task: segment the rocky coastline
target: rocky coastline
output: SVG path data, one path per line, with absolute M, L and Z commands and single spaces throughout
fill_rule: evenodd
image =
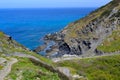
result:
M 66 36 L 68 33 L 70 26 L 73 25 L 79 24 L 79 22 L 76 22 L 72 23 L 63 29 L 62 31 L 46 35 L 44 38 L 45 43 L 44 44 L 44 45 L 37 47 L 34 51 L 38 53 L 41 53 L 39 52 L 43 51 L 47 54 L 45 56 L 49 57 L 50 58 L 62 57 L 64 55 L 74 55 L 86 57 L 99 55 L 103 55 L 105 53 L 103 52 L 98 50 L 97 47 L 98 45 L 102 44 L 102 43 L 105 39 L 107 37 L 111 34 L 112 34 L 113 31 L 117 29 L 117 25 L 120 25 L 120 14 L 119 16 L 120 11 L 120 10 L 119 10 L 115 7 L 113 7 L 109 13 L 110 14 L 105 13 L 105 12 L 98 17 L 90 21 L 89 22 L 88 24 L 84 25 L 85 26 L 81 29 L 76 30 L 76 35 L 77 33 L 78 37 L 66 39 Z M 91 15 L 94 13 L 89 14 Z M 89 18 L 89 15 L 88 16 Z

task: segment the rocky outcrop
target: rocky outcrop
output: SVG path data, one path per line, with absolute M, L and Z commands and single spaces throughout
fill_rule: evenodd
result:
M 115 1 L 111 1 L 110 3 L 103 7 L 93 12 L 86 17 L 73 23 L 72 23 L 66 27 L 66 28 L 61 31 L 57 33 L 45 35 L 44 39 L 46 42 L 53 41 L 56 43 L 53 45 L 51 45 L 51 49 L 50 47 L 49 52 L 53 52 L 49 55 L 46 56 L 58 57 L 59 55 L 59 57 L 65 54 L 73 55 L 86 56 L 102 55 L 103 53 L 103 52 L 96 49 L 98 45 L 100 45 L 106 37 L 110 35 L 116 28 L 116 26 L 120 24 L 120 5 L 118 0 L 113 0 Z M 53 50 L 52 46 L 56 46 Z M 56 49 L 57 51 L 54 50 Z M 54 56 L 52 55 L 55 54 Z

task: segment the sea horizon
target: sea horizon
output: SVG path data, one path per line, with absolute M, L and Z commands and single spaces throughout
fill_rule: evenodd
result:
M 81 18 L 82 18 L 90 13 L 96 9 L 97 8 L 90 8 L 92 7 L 86 8 L 80 7 L 82 8 L 7 8 L 1 9 L 0 7 L 0 30 L 4 31 L 7 34 L 13 37 L 13 39 L 14 39 L 23 45 L 33 50 L 34 49 L 40 45 L 44 44 L 44 41 L 41 39 L 47 34 L 57 32 L 61 30 L 67 25 Z
M 34 7 L 36 8 L 33 7 L 29 8 L 31 7 L 25 8 L 20 8 L 22 7 L 18 8 L 0 8 L 1 9 L 72 9 L 85 8 L 96 8 L 96 9 L 100 7 Z

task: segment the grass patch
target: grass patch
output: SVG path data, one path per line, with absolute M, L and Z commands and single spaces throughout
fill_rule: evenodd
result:
M 105 40 L 104 41 L 100 46 L 99 45 L 97 49 L 104 52 L 111 52 L 120 51 L 120 29 L 119 28 L 115 31 L 113 31 L 112 35 L 111 35 Z
M 19 62 L 17 62 L 17 63 L 13 65 L 11 73 L 7 76 L 6 80 L 10 79 L 15 80 L 17 80 L 20 76 L 22 80 L 59 80 L 59 78 L 57 74 L 49 71 L 50 70 L 47 70 L 43 67 L 35 65 L 27 58 L 18 58 Z
M 0 70 L 4 69 L 3 68 L 2 64 L 1 66 L 0 64 Z
M 73 68 L 74 72 L 76 69 L 76 74 L 79 74 L 80 76 L 84 76 L 88 78 L 90 80 L 120 80 L 120 75 L 119 77 L 120 71 L 120 62 L 119 58 L 120 60 L 120 55 L 116 55 L 114 56 L 108 56 L 96 58 L 86 59 L 79 59 L 64 61 L 57 63 L 56 64 L 57 66 L 64 67 Z
M 44 62 L 48 64 L 53 65 L 53 64 L 52 60 L 49 59 L 40 55 L 33 52 L 25 52 L 28 54 L 32 54 L 30 55 L 34 56 Z
M 1 54 L 8 54 L 18 52 L 31 55 L 36 57 L 40 59 L 42 61 L 52 65 L 52 61 L 40 55 L 26 49 L 25 47 L 13 40 L 9 40 L 5 35 L 4 33 L 0 32 L 0 39 L 1 44 L 0 45 L 2 47 L 3 53 Z M 1 36 L 5 36 L 3 37 L 1 37 Z
M 47 69 L 39 65 L 33 64 L 33 62 L 27 58 L 23 58 L 15 57 L 16 58 L 19 60 L 18 63 L 17 63 L 13 65 L 11 73 L 10 73 L 6 79 L 6 80 L 10 79 L 13 80 L 17 80 L 17 79 L 19 80 L 19 78 L 22 78 L 22 80 L 59 80 L 58 74 L 56 73 L 52 73 L 54 72 L 50 71 Z M 30 51 L 20 44 L 10 38 L 6 36 L 5 35 L 4 33 L 0 32 L 0 44 L 1 42 L 0 47 L 1 45 L 3 51 L 4 52 L 0 53 L 0 56 L 5 56 L 3 57 L 7 56 L 5 54 L 9 55 L 10 54 L 17 52 L 19 53 L 26 54 L 33 56 L 41 60 L 41 62 L 45 63 L 52 66 L 53 65 L 51 60 L 48 59 L 39 55 L 40 54 L 33 53 L 35 52 Z M 0 66 L 1 69 L 3 67 L 1 66 Z
M 3 32 L 0 32 L 0 38 L 4 36 Z

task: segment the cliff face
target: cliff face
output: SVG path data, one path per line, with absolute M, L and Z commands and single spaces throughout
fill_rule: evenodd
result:
M 103 51 L 100 51 L 96 48 L 110 35 L 111 35 L 114 30 L 118 29 L 118 25 L 120 25 L 120 1 L 118 0 L 114 0 L 112 1 L 106 5 L 98 9 L 91 13 L 87 16 L 81 19 L 70 24 L 64 29 L 60 32 L 59 33 L 51 34 L 45 36 L 45 40 L 47 40 L 47 45 L 48 43 L 48 41 L 54 41 L 55 43 L 53 46 L 52 44 L 49 50 L 47 50 L 48 54 L 46 55 L 51 55 L 51 54 L 55 56 L 55 55 L 58 56 L 66 54 L 77 55 L 87 56 L 100 55 L 104 53 Z M 39 48 L 34 51 L 38 52 L 42 49 Z
M 65 35 L 64 39 L 66 43 L 70 46 L 72 53 L 72 54 L 76 54 L 91 55 L 95 55 L 91 53 L 98 52 L 98 54 L 103 54 L 97 50 L 96 49 L 98 45 L 100 45 L 107 36 L 111 35 L 111 33 L 115 30 L 116 30 L 117 27 L 120 23 L 119 24 L 120 12 L 120 6 L 118 2 L 119 1 L 113 1 L 111 2 L 105 6 L 99 9 L 94 12 L 91 13 L 91 14 L 84 18 L 69 25 L 68 26 L 67 28 L 62 31 L 63 32 L 61 33 Z

